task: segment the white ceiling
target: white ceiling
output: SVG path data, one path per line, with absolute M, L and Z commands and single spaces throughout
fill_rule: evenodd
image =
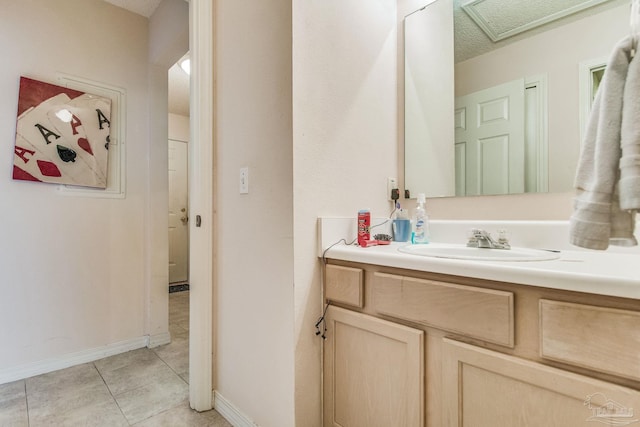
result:
M 168 112 L 185 116 L 189 116 L 189 76 L 175 63 L 168 71 L 169 84 L 168 91 Z M 148 18 L 155 12 L 162 0 L 103 0 L 112 4 Z

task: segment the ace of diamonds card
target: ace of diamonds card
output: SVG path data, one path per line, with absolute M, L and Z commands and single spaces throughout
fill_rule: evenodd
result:
M 27 78 L 21 76 L 18 107 L 13 175 L 14 179 L 102 188 L 107 186 L 107 166 L 110 131 L 110 115 L 111 103 L 110 99 Z

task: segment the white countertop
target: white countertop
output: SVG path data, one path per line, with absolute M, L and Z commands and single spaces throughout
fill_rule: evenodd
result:
M 384 246 L 374 246 L 366 248 L 340 243 L 327 250 L 324 257 L 332 259 L 422 271 L 529 285 L 603 295 L 640 299 L 640 256 L 636 253 L 617 253 L 562 250 L 558 259 L 550 261 L 503 262 L 461 260 L 421 256 L 399 252 L 398 248 L 407 243 L 394 243 Z

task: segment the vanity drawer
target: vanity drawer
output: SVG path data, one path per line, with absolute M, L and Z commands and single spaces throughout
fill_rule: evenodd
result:
M 363 269 L 340 266 L 328 264 L 325 268 L 325 298 L 332 301 L 356 307 L 363 308 Z
M 407 277 L 382 273 L 374 273 L 372 300 L 372 306 L 378 313 L 497 344 L 514 348 L 514 318 L 513 293 L 508 292 Z
M 539 303 L 540 319 L 540 353 L 541 357 L 632 379 L 640 380 L 640 312 L 541 299 Z

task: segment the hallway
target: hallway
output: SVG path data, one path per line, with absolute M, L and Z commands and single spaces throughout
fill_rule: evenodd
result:
M 11 383 L 0 385 L 0 426 L 24 427 L 55 426 L 142 426 L 195 426 L 228 427 L 232 426 L 215 411 L 197 413 L 189 408 L 188 397 L 189 296 L 189 291 L 169 294 L 169 327 L 172 339 L 172 343 L 152 349 L 144 348 Z

